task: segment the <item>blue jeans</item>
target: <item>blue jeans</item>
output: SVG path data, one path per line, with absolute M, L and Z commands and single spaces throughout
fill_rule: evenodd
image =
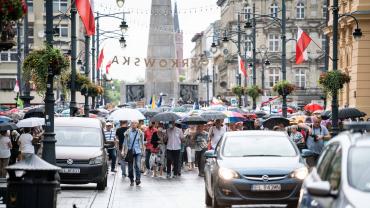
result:
M 124 158 L 121 158 L 120 163 L 122 174 L 123 176 L 127 176 L 126 171 L 126 162 Z
M 142 155 L 140 154 L 134 154 L 133 160 L 132 162 L 128 162 L 128 176 L 129 174 L 130 181 L 134 181 L 134 171 L 133 173 L 134 165 L 135 165 L 135 177 L 137 181 L 140 180 L 141 174 L 141 159 Z
M 111 167 L 112 172 L 114 170 L 115 170 L 116 163 L 117 153 L 117 152 L 115 148 L 112 148 L 108 149 L 109 158 L 112 160 Z

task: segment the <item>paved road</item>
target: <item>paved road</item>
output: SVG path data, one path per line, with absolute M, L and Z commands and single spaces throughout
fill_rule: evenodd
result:
M 120 172 L 114 174 L 110 173 L 108 183 L 108 188 L 104 191 L 96 191 L 95 184 L 79 185 L 62 185 L 62 192 L 58 195 L 57 208 L 72 208 L 74 204 L 79 208 L 120 208 L 124 207 L 135 208 L 144 208 L 149 207 L 154 208 L 158 207 L 165 208 L 183 208 L 204 208 L 204 185 L 203 178 L 198 177 L 196 172 L 192 172 L 185 172 L 180 178 L 174 179 L 166 179 L 163 177 L 154 178 L 147 176 L 142 176 L 142 184 L 139 186 L 130 187 L 128 178 L 122 179 Z

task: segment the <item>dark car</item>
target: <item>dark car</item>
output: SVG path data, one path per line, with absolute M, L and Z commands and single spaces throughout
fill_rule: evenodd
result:
M 63 169 L 60 171 L 61 183 L 70 184 L 74 184 L 97 183 L 97 189 L 104 190 L 107 185 L 108 166 L 105 140 L 100 120 L 92 118 L 65 117 L 67 118 L 55 118 L 56 150 L 56 164 Z
M 205 173 L 205 201 L 208 206 L 217 207 L 224 207 L 234 205 L 267 204 L 269 205 L 286 204 L 290 207 L 297 207 L 302 182 L 309 172 L 297 148 L 289 139 L 285 132 L 269 131 L 239 131 L 237 132 L 227 132 L 220 141 L 215 150 L 210 150 L 205 153 L 206 160 Z

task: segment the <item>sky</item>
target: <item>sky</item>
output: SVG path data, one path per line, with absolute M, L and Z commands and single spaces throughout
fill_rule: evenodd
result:
M 93 0 L 94 4 L 94 11 L 101 13 L 108 14 L 125 11 L 129 12 L 129 14 L 125 14 L 125 18 L 129 27 L 128 31 L 125 38 L 127 42 L 127 47 L 122 50 L 117 39 L 107 39 L 102 43 L 100 48 L 104 48 L 104 59 L 103 66 L 115 56 L 127 56 L 132 57 L 145 58 L 147 54 L 147 47 L 149 31 L 150 17 L 150 12 L 151 0 L 126 0 L 123 8 L 119 9 L 116 5 L 116 0 Z M 177 2 L 178 8 L 180 27 L 184 34 L 184 58 L 190 58 L 192 49 L 195 45 L 190 41 L 194 35 L 204 30 L 213 22 L 220 18 L 220 11 L 216 4 L 216 0 L 172 0 L 172 7 L 174 7 L 174 3 Z M 110 68 L 109 74 L 112 78 L 122 80 L 126 82 L 135 82 L 145 79 L 145 67 L 136 67 L 131 64 L 130 67 L 114 64 Z M 112 18 L 100 18 L 100 32 L 118 30 L 120 24 L 120 20 Z

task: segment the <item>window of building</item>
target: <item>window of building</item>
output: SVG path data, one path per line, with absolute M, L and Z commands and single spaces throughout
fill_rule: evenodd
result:
M 268 71 L 268 81 L 267 85 L 270 89 L 271 88 L 278 82 L 279 82 L 280 78 L 280 69 L 278 68 L 269 68 Z
M 58 33 L 59 31 L 59 37 L 68 37 L 68 25 L 61 25 L 57 28 L 59 29 Z
M 252 12 L 252 8 L 250 6 L 246 6 L 245 8 L 244 6 L 244 14 L 245 12 L 244 16 L 244 20 L 248 20 L 252 18 L 252 14 L 251 16 Z
M 33 0 L 27 0 L 28 13 L 29 12 L 33 12 Z
M 326 3 L 327 2 L 324 2 L 322 8 L 322 9 L 323 18 L 327 18 L 326 17 L 328 10 Z
M 0 78 L 0 90 L 13 90 L 15 85 L 16 80 L 13 78 Z
M 280 38 L 279 34 L 269 34 L 269 51 L 272 52 L 278 52 L 280 49 Z
M 0 58 L 1 62 L 16 62 L 17 60 L 17 53 L 15 49 L 13 49 L 6 51 L 2 51 L 0 55 Z
M 298 69 L 296 69 L 295 72 L 295 86 L 301 88 L 305 88 L 306 86 L 306 72 L 305 72 L 306 70 L 302 68 Z
M 66 13 L 68 5 L 67 0 L 54 0 L 53 3 L 53 12 L 59 12 Z
M 270 12 L 271 16 L 277 18 L 278 14 L 278 10 L 279 8 L 277 3 L 276 2 L 272 2 L 274 3 L 270 6 Z
M 322 47 L 322 50 L 325 50 L 326 42 L 326 35 L 324 34 L 321 35 L 321 41 L 322 45 L 321 49 Z
M 299 19 L 304 19 L 305 13 L 305 7 L 303 3 L 301 2 L 299 2 L 296 7 L 296 16 L 297 14 L 296 18 Z
M 246 35 L 245 38 L 245 51 L 247 52 L 251 52 L 252 50 L 252 41 L 251 37 Z

